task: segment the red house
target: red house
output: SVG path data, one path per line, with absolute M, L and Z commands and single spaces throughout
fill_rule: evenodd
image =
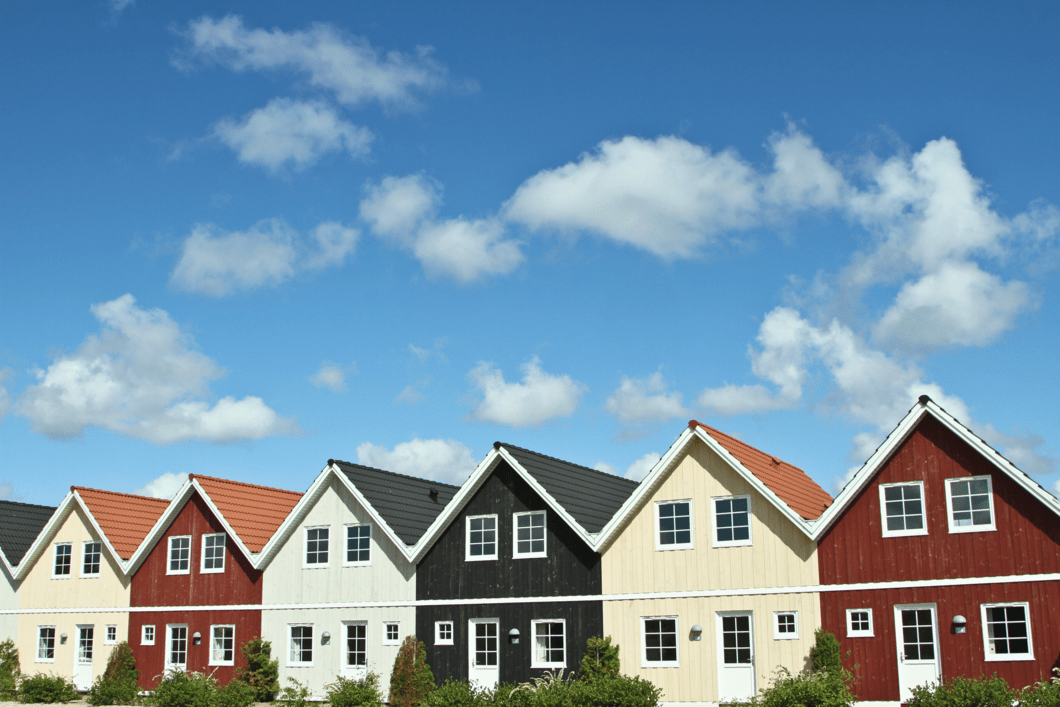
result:
M 165 670 L 213 672 L 220 684 L 226 684 L 245 663 L 239 649 L 246 641 L 261 634 L 262 573 L 255 565 L 256 557 L 303 494 L 192 474 L 129 562 L 131 578 L 129 638 L 144 689 L 154 689 Z
M 857 678 L 854 691 L 859 700 L 895 704 L 908 700 L 912 686 L 954 678 L 998 675 L 1017 688 L 1048 678 L 1060 652 L 1060 568 L 1060 502 L 926 396 L 922 398 L 870 458 L 822 516 L 816 527 L 823 627 L 839 638 L 845 665 Z

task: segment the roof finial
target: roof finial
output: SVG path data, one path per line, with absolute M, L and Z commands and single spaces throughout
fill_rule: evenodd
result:
M 501 442 L 497 441 L 495 441 L 493 445 L 494 449 L 500 450 L 499 449 L 501 448 L 502 444 Z
M 688 424 L 689 428 L 694 429 L 701 424 L 696 420 L 692 419 L 694 420 L 690 420 Z
M 919 397 L 919 403 L 923 405 L 927 405 L 926 404 L 931 401 L 931 399 L 929 395 L 925 394 L 921 394 Z
M 335 464 L 335 460 L 333 459 L 328 459 L 327 466 L 332 466 Z

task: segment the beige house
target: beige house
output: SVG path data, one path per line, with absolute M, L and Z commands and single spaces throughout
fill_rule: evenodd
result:
M 781 666 L 795 672 L 804 669 L 820 617 L 816 547 L 809 525 L 830 503 L 832 498 L 801 470 L 693 420 L 600 534 L 596 545 L 601 557 L 604 628 L 619 646 L 623 673 L 646 678 L 662 688 L 665 703 L 710 703 L 750 697 L 769 685 L 773 672 Z

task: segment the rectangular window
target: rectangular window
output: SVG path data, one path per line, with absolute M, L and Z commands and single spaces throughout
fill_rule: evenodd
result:
M 984 639 L 985 657 L 987 661 L 1018 661 L 1034 659 L 1029 620 L 1029 608 L 1027 603 L 981 605 Z
M 217 533 L 215 534 L 204 534 L 202 537 L 202 548 L 201 573 L 223 573 L 224 569 L 226 540 L 226 533 Z
M 167 568 L 167 574 L 190 574 L 190 558 L 191 536 L 171 536 L 169 539 L 168 551 L 169 561 Z
M 288 666 L 313 666 L 313 625 L 290 625 L 289 657 Z
M 211 630 L 210 659 L 209 664 L 213 666 L 223 666 L 234 665 L 234 625 L 212 625 Z
M 927 534 L 924 510 L 924 490 L 922 482 L 880 485 L 883 537 L 922 535 Z
M 188 628 L 186 624 L 167 624 L 167 639 L 166 668 L 171 669 L 186 670 L 187 664 L 188 640 Z
M 56 630 L 54 626 L 40 626 L 38 629 L 38 646 L 36 662 L 54 662 L 55 658 L 55 644 Z
M 565 651 L 565 620 L 534 620 L 532 624 L 532 636 L 533 648 L 531 668 L 566 668 Z
M 656 540 L 656 550 L 688 549 L 693 547 L 691 500 L 657 502 L 655 505 L 658 534 Z
M 97 541 L 83 543 L 83 560 L 81 576 L 86 577 L 98 577 L 100 573 L 102 543 Z
M 774 612 L 775 620 L 775 634 L 774 636 L 776 640 L 787 640 L 798 639 L 799 635 L 798 628 L 798 613 L 793 611 Z
M 383 629 L 383 638 L 382 645 L 399 645 L 400 641 L 400 622 L 394 622 L 384 622 Z
M 329 562 L 329 527 L 316 527 L 314 528 L 306 528 L 306 536 L 305 545 L 306 549 L 305 562 L 305 567 L 320 567 L 327 566 Z
M 439 621 L 435 623 L 435 645 L 454 645 L 453 630 L 453 621 Z
M 736 496 L 735 497 L 719 498 L 712 499 L 714 504 L 714 518 L 715 534 L 713 543 L 715 547 L 734 546 L 745 546 L 752 545 L 750 517 L 750 496 Z
M 513 515 L 514 525 L 514 558 L 546 557 L 546 519 L 547 515 L 545 511 L 528 512 L 517 513 Z
M 949 532 L 954 533 L 992 531 L 996 530 L 992 504 L 992 485 L 990 476 L 950 479 L 946 480 Z
M 53 577 L 66 577 L 71 575 L 72 551 L 72 543 L 60 543 L 55 545 L 55 550 L 53 570 Z
M 82 626 L 78 625 L 78 662 L 82 664 L 92 663 L 94 651 L 94 626 Z
M 346 525 L 346 552 L 345 565 L 370 565 L 371 526 L 367 524 L 361 525 Z
M 874 637 L 873 627 L 872 609 L 846 609 L 847 627 L 847 637 Z
M 105 625 L 105 632 L 104 645 L 112 645 L 117 643 L 117 625 Z
M 346 622 L 346 642 L 345 667 L 350 668 L 366 667 L 367 663 L 367 624 L 363 622 Z
M 642 617 L 642 667 L 679 667 L 678 639 L 678 622 L 677 617 Z
M 141 645 L 155 645 L 155 625 L 142 625 L 141 632 Z
M 493 560 L 497 559 L 497 515 L 488 515 L 486 516 L 469 516 L 466 520 L 467 543 L 466 548 L 466 561 Z

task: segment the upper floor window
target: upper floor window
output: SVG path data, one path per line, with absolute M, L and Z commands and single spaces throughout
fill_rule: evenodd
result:
M 367 524 L 361 525 L 346 525 L 346 552 L 345 565 L 365 565 L 370 564 L 371 556 L 370 548 L 371 544 L 371 526 Z
M 216 533 L 202 535 L 202 548 L 201 573 L 220 573 L 224 571 L 226 537 L 226 533 Z
M 981 604 L 985 657 L 986 661 L 1014 661 L 1034 659 L 1027 603 L 1015 603 L 1011 604 Z
M 59 543 L 55 545 L 54 556 L 53 577 L 65 577 L 71 575 L 72 552 L 72 543 Z
M 691 500 L 657 502 L 655 506 L 657 531 L 656 540 L 656 550 L 684 549 L 693 547 L 692 534 L 692 504 Z
M 992 487 L 990 475 L 980 477 L 948 479 L 946 483 L 949 530 L 952 533 L 967 532 L 990 531 L 996 530 L 992 504 Z
M 470 561 L 487 560 L 497 560 L 497 515 L 487 515 L 485 516 L 467 516 L 466 521 L 466 560 Z
M 306 529 L 305 552 L 305 566 L 315 566 L 320 567 L 328 565 L 329 561 L 329 527 L 313 527 Z
M 713 502 L 715 534 L 714 547 L 751 545 L 750 496 L 714 497 Z
M 846 609 L 847 627 L 847 637 L 874 637 L 872 614 L 872 610 L 867 608 L 861 609 Z
M 167 574 L 186 574 L 190 573 L 190 558 L 191 536 L 172 536 L 169 538 L 168 553 L 169 559 L 167 569 Z
M 880 485 L 883 537 L 899 536 L 927 535 L 924 505 L 924 486 L 922 482 Z
M 547 515 L 545 511 L 520 512 L 513 515 L 514 525 L 514 557 L 546 557 L 546 519 Z
M 97 541 L 83 543 L 83 560 L 81 576 L 86 577 L 99 576 L 100 571 L 102 547 L 102 543 Z

